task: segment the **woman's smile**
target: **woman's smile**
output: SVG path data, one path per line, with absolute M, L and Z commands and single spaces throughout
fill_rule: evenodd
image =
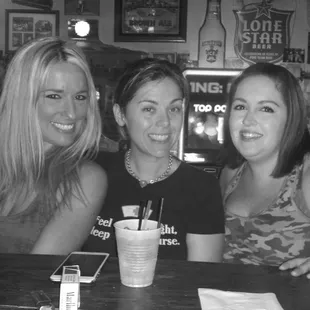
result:
M 263 134 L 258 133 L 258 132 L 246 130 L 241 130 L 240 132 L 240 136 L 241 140 L 246 142 L 247 141 L 257 140 L 263 137 Z
M 160 143 L 167 142 L 169 138 L 169 135 L 167 134 L 149 134 L 149 137 L 156 142 L 162 142 Z
M 56 129 L 61 131 L 62 132 L 66 132 L 70 133 L 74 132 L 75 123 L 74 125 L 74 123 L 70 124 L 65 124 L 57 122 L 53 122 L 52 120 L 51 124 L 55 127 L 56 127 Z

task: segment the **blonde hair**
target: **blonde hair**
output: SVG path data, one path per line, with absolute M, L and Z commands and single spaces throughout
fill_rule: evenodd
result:
M 0 214 L 9 214 L 16 206 L 19 195 L 25 191 L 30 194 L 36 192 L 35 197 L 42 195 L 47 199 L 47 203 L 53 208 L 63 204 L 67 205 L 72 193 L 72 189 L 76 188 L 80 193 L 80 185 L 78 175 L 78 168 L 83 160 L 92 156 L 98 151 L 101 132 L 101 123 L 96 96 L 96 91 L 90 70 L 84 53 L 77 47 L 75 43 L 67 42 L 55 37 L 49 37 L 32 41 L 21 47 L 12 59 L 8 67 L 4 81 L 0 102 L 0 197 L 1 201 Z M 88 84 L 89 102 L 86 120 L 83 129 L 74 143 L 68 147 L 54 146 L 46 155 L 44 151 L 42 135 L 37 113 L 37 105 L 39 94 L 52 67 L 59 62 L 64 62 L 76 65 L 84 72 Z M 56 199 L 60 190 L 62 199 Z

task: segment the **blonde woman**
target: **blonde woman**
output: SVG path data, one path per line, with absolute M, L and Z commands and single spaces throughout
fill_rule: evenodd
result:
M 91 74 L 84 55 L 74 44 L 63 41 L 57 38 L 50 37 L 32 41 L 20 48 L 11 61 L 6 74 L 0 101 L 0 202 L 0 252 L 55 254 L 66 254 L 79 248 L 90 231 L 105 197 L 107 183 L 105 171 L 89 159 L 97 152 L 101 133 L 101 123 L 96 100 L 96 93 Z

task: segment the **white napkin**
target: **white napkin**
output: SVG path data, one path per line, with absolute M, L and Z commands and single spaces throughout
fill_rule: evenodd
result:
M 283 310 L 277 299 L 276 295 L 273 293 L 252 293 L 238 292 L 226 291 L 211 289 L 198 288 L 198 292 L 200 300 L 202 310 Z

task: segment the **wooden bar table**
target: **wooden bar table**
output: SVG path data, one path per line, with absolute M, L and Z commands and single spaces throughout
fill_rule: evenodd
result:
M 310 281 L 305 276 L 294 278 L 286 271 L 280 271 L 274 267 L 257 266 L 214 263 L 204 263 L 167 260 L 158 260 L 153 285 L 145 288 L 129 288 L 122 285 L 120 281 L 118 262 L 116 258 L 109 258 L 94 285 L 81 284 L 81 309 L 88 310 L 102 309 L 125 310 L 193 309 L 201 309 L 198 293 L 198 288 L 210 288 L 224 290 L 259 293 L 274 292 L 284 310 L 310 310 Z M 60 284 L 51 282 L 48 277 L 64 258 L 63 256 L 35 255 L 9 254 L 0 254 L 0 309 L 26 309 L 27 306 L 34 307 L 34 303 L 29 292 L 33 290 L 43 290 L 49 297 L 57 308 L 59 304 L 59 292 Z

